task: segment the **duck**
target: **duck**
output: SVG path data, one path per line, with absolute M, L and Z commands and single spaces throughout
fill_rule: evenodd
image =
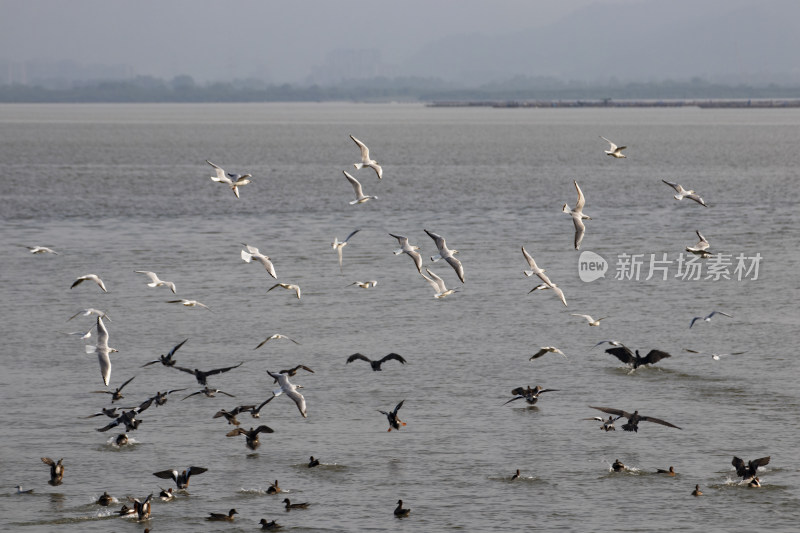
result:
M 290 498 L 286 498 L 282 501 L 285 505 L 285 508 L 287 512 L 293 509 L 304 509 L 311 505 L 307 502 L 299 503 L 291 503 Z
M 398 500 L 397 505 L 397 506 L 394 510 L 394 515 L 399 518 L 406 517 L 410 514 L 410 509 L 403 508 L 403 500 Z
M 537 403 L 541 393 L 547 392 L 558 391 L 557 389 L 545 389 L 538 385 L 532 389 L 529 385 L 527 388 L 519 387 L 515 388 L 510 392 L 516 396 L 504 403 L 504 405 L 513 401 L 521 399 L 525 399 L 528 404 L 533 405 Z
M 106 492 L 105 492 L 97 499 L 96 503 L 102 506 L 109 506 L 114 500 L 115 499 Z
M 232 437 L 244 434 L 246 438 L 246 445 L 250 450 L 255 450 L 260 446 L 259 435 L 260 432 L 273 433 L 274 430 L 265 425 L 261 425 L 256 428 L 251 427 L 248 431 L 242 428 L 237 428 L 231 431 L 226 434 L 227 437 Z
M 274 483 L 270 484 L 270 487 L 266 490 L 267 494 L 277 494 L 283 491 L 281 489 L 279 486 L 277 478 Z
M 755 477 L 757 472 L 758 467 L 765 466 L 769 463 L 771 457 L 769 456 L 749 461 L 747 464 L 741 459 L 735 456 L 732 461 L 732 465 L 736 468 L 737 476 L 742 477 L 744 481 Z
M 127 435 L 128 434 L 122 433 L 115 438 L 114 443 L 116 446 L 120 446 L 120 447 L 129 443 L 129 439 Z
M 212 521 L 234 521 L 234 515 L 238 513 L 236 509 L 232 508 L 227 514 L 223 513 L 211 513 L 205 520 Z
M 627 467 L 618 459 L 616 459 L 614 463 L 612 465 L 612 469 L 616 472 L 624 471 Z
M 699 496 L 703 495 L 699 488 L 699 485 L 696 485 L 694 490 L 692 493 L 692 495 L 696 497 Z
M 189 485 L 191 475 L 198 475 L 207 472 L 208 468 L 191 466 L 189 468 L 179 473 L 178 471 L 174 469 L 161 471 L 152 474 L 155 476 L 164 479 L 171 479 L 175 481 L 178 489 L 186 489 Z
M 622 362 L 628 365 L 634 370 L 641 366 L 654 364 L 659 361 L 665 358 L 671 357 L 671 354 L 660 350 L 650 350 L 645 356 L 641 356 L 638 349 L 634 353 L 627 347 L 625 345 L 610 348 L 604 351 L 616 357 Z
M 151 506 L 150 501 L 153 495 L 152 492 L 142 503 L 137 499 L 133 499 L 134 507 L 133 505 L 134 512 L 138 515 L 138 519 L 141 520 L 149 519 L 151 512 Z
M 17 494 L 32 494 L 34 491 L 34 489 L 27 489 L 23 490 L 21 486 L 22 485 L 16 485 L 15 487 L 17 490 Z
M 194 375 L 197 381 L 200 385 L 207 386 L 207 380 L 208 376 L 214 375 L 227 372 L 233 369 L 237 368 L 243 364 L 241 361 L 239 364 L 231 366 L 204 371 L 197 369 L 191 369 L 175 365 L 173 368 Z
M 261 528 L 265 530 L 282 528 L 282 526 L 278 524 L 275 520 L 269 521 L 265 520 L 267 519 L 262 518 L 259 523 L 260 523 L 262 527 Z
M 520 471 L 518 468 L 515 473 L 515 474 L 512 475 L 511 479 L 512 481 L 518 479 L 520 476 Z
M 674 476 L 677 474 L 676 473 L 673 466 L 670 466 L 668 470 L 662 469 L 657 469 L 656 473 L 669 475 L 670 476 Z
M 62 463 L 63 459 L 64 458 L 60 458 L 57 462 L 48 457 L 42 457 L 41 461 L 50 466 L 50 480 L 47 482 L 52 486 L 57 486 L 62 484 L 64 472 L 64 467 Z
M 387 416 L 388 422 L 389 420 L 390 428 L 386 431 L 390 431 L 393 429 L 399 430 L 401 426 L 405 426 L 407 424 L 401 421 L 397 416 L 398 410 L 403 406 L 404 400 L 397 404 L 393 411 L 387 412 L 379 410 L 379 412 Z
M 170 501 L 174 499 L 175 497 L 174 493 L 172 488 L 166 489 L 160 487 L 160 489 L 159 498 L 163 501 Z
M 755 488 L 761 487 L 762 486 L 759 478 L 756 476 L 748 483 L 748 487 Z
M 593 420 L 601 422 L 603 424 L 600 429 L 607 432 L 610 431 L 615 431 L 614 422 L 620 418 L 620 416 L 614 417 L 610 415 L 606 421 L 603 417 L 595 417 L 585 418 L 582 420 Z
M 308 464 L 308 468 L 310 468 L 321 465 L 319 460 L 314 458 L 314 456 L 311 456 Z

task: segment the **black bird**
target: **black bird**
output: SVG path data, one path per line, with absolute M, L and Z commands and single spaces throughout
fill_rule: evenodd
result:
M 314 456 L 311 456 L 308 464 L 308 468 L 310 468 L 321 465 L 319 460 L 314 458 Z
M 90 418 L 104 415 L 110 418 L 116 418 L 123 413 L 116 411 L 118 410 L 123 411 L 131 408 L 114 407 L 109 408 L 102 408 L 101 412 L 86 416 L 81 418 L 87 419 Z
M 203 394 L 210 398 L 215 397 L 217 393 L 223 394 L 230 397 L 235 397 L 235 396 L 219 389 L 212 389 L 206 386 L 205 388 L 190 394 L 181 399 L 182 401 L 194 395 Z
M 170 501 L 174 499 L 175 497 L 174 493 L 172 488 L 166 489 L 159 487 L 160 489 L 159 498 L 163 501 Z
M 63 459 L 64 458 L 60 458 L 57 462 L 48 457 L 42 457 L 41 461 L 50 466 L 50 480 L 47 482 L 52 486 L 57 486 L 61 484 L 63 480 L 64 471 L 64 467 L 62 463 Z
M 398 499 L 397 506 L 394 511 L 394 515 L 397 517 L 405 517 L 409 516 L 410 510 L 410 509 L 403 508 L 403 501 Z
M 403 422 L 397 417 L 398 410 L 403 406 L 404 400 L 397 404 L 393 411 L 387 412 L 379 410 L 379 412 L 387 416 L 387 418 L 390 424 L 390 428 L 387 430 L 390 431 L 393 429 L 399 430 L 401 425 L 404 426 L 407 424 Z
M 254 451 L 260 446 L 259 433 L 264 432 L 273 434 L 274 430 L 265 425 L 261 425 L 256 428 L 251 427 L 248 431 L 242 428 L 236 428 L 225 435 L 228 437 L 232 437 L 244 434 L 246 438 L 246 446 Z
M 534 389 L 529 386 L 527 388 L 517 387 L 510 392 L 516 396 L 504 403 L 504 405 L 513 401 L 521 399 L 525 399 L 528 404 L 533 405 L 537 403 L 539 394 L 546 392 L 559 391 L 556 389 L 544 389 L 537 385 Z
M 153 402 L 154 398 L 149 398 L 137 407 L 129 410 L 124 411 L 121 415 L 104 427 L 96 430 L 99 432 L 105 432 L 119 425 L 124 425 L 127 432 L 129 432 L 137 429 L 141 421 L 136 418 L 136 416 L 148 408 Z
M 276 494 L 281 492 L 281 490 L 278 484 L 278 480 L 274 480 L 276 481 L 272 484 L 270 484 L 270 487 L 266 490 L 267 494 Z
M 291 501 L 287 498 L 286 497 L 283 501 L 284 505 L 285 503 L 285 508 L 287 512 L 291 510 L 292 509 L 303 509 L 308 508 L 309 504 L 308 502 L 298 503 L 291 503 Z
M 214 521 L 234 521 L 234 515 L 239 513 L 236 510 L 236 509 L 231 508 L 227 514 L 223 513 L 211 513 L 205 520 Z
M 290 369 L 282 370 L 277 373 L 281 374 L 285 374 L 291 377 L 295 376 L 297 372 L 301 369 L 305 370 L 311 373 L 314 373 L 314 371 L 308 367 L 304 365 L 298 365 Z M 277 383 L 277 378 L 274 378 L 274 383 Z
M 250 412 L 252 418 L 260 418 L 260 410 L 268 403 L 273 400 L 276 396 L 274 395 L 266 400 L 256 407 L 252 407 L 252 408 L 248 410 L 244 410 L 241 412 Z
M 186 339 L 180 343 L 172 348 L 166 355 L 162 354 L 159 359 L 153 360 L 141 366 L 144 367 L 154 364 L 159 363 L 159 362 L 168 367 L 175 367 L 176 362 L 173 358 L 175 352 L 189 339 Z
M 360 353 L 351 354 L 345 363 L 348 364 L 356 360 L 363 360 L 369 362 L 373 371 L 381 371 L 381 365 L 388 360 L 396 360 L 403 364 L 407 363 L 403 357 L 396 353 L 391 353 L 378 360 L 372 360 L 366 356 Z
M 623 345 L 624 346 L 615 347 L 604 350 L 608 353 L 615 356 L 624 363 L 629 365 L 634 369 L 647 364 L 654 364 L 664 358 L 671 357 L 671 354 L 658 350 L 652 350 L 644 357 L 640 356 L 638 348 L 636 351 L 635 355 L 630 349 Z
M 612 465 L 612 469 L 616 472 L 624 471 L 627 467 L 618 459 L 616 459 L 614 463 Z
M 178 489 L 186 489 L 189 485 L 191 475 L 198 475 L 207 472 L 208 468 L 191 466 L 189 468 L 180 473 L 176 470 L 172 469 L 153 473 L 154 476 L 164 479 L 171 479 L 175 481 Z
M 282 526 L 278 524 L 275 520 L 269 521 L 268 521 L 264 518 L 262 518 L 259 522 L 264 530 L 274 529 L 278 529 L 282 527 Z
M 211 371 L 202 371 L 198 369 L 194 369 L 194 370 L 183 367 L 178 366 L 174 366 L 175 369 L 194 375 L 198 383 L 202 385 L 207 385 L 207 377 L 213 375 L 222 373 L 227 372 L 242 365 L 243 361 L 238 364 L 233 366 L 210 370 Z
M 114 443 L 118 446 L 122 446 L 128 444 L 129 440 L 127 434 L 123 433 L 119 435 L 115 439 Z
M 255 405 L 245 405 L 241 406 L 236 406 L 233 410 L 229 411 L 223 409 L 214 414 L 212 418 L 225 417 L 229 424 L 239 426 L 240 422 L 236 419 L 236 415 L 243 412 L 247 412 L 253 409 L 255 409 Z
M 168 398 L 167 397 L 169 394 L 186 390 L 186 388 L 182 388 L 180 389 L 174 389 L 163 392 L 158 392 L 152 397 L 149 400 L 155 401 L 156 406 L 161 406 L 167 403 Z
M 134 376 L 126 381 L 114 391 L 108 391 L 102 390 L 96 391 L 92 391 L 92 393 L 103 393 L 112 395 L 112 403 L 121 399 L 124 397 L 121 393 L 122 389 L 136 377 Z
M 629 431 L 638 432 L 638 423 L 641 421 L 648 421 L 675 428 L 682 429 L 682 428 L 658 418 L 639 415 L 638 410 L 633 413 L 631 413 L 618 409 L 607 407 L 600 407 L 590 406 L 590 407 L 612 415 L 616 415 L 627 418 L 627 423 L 622 425 L 623 431 Z
M 111 496 L 106 492 L 104 492 L 98 499 L 96 503 L 102 506 L 109 506 L 114 500 L 112 496 Z
M 736 468 L 737 476 L 741 477 L 745 480 L 750 479 L 755 477 L 757 472 L 758 467 L 765 466 L 769 463 L 771 457 L 769 456 L 749 461 L 747 464 L 741 459 L 735 456 L 732 461 L 732 465 Z
M 512 481 L 518 479 L 520 476 L 520 471 L 518 468 L 515 473 L 515 474 L 512 475 L 511 479 Z

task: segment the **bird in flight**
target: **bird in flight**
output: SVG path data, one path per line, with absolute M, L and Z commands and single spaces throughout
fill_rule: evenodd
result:
M 620 152 L 628 147 L 624 146 L 619 147 L 614 143 L 608 139 L 602 136 L 599 137 L 603 139 L 608 142 L 610 146 L 609 150 L 604 151 L 606 154 L 615 158 L 625 158 L 628 157 Z
M 733 319 L 732 315 L 719 311 L 712 311 L 711 313 L 705 316 L 698 316 L 693 318 L 690 323 L 690 329 L 699 319 L 706 322 L 710 322 L 712 317 L 717 314 L 719 314 Z
M 205 161 L 216 170 L 216 176 L 211 176 L 210 179 L 215 182 L 227 184 L 232 190 L 237 199 L 241 196 L 240 195 L 238 187 L 251 183 L 250 177 L 253 177 L 249 174 L 242 175 L 231 173 L 227 173 L 224 169 L 207 160 Z
M 673 196 L 677 200 L 681 200 L 684 198 L 688 198 L 696 202 L 705 207 L 708 207 L 704 200 L 693 190 L 688 190 L 684 189 L 682 185 L 675 183 L 662 179 L 662 183 L 663 182 L 673 188 L 677 194 Z
M 638 423 L 642 421 L 648 421 L 671 427 L 678 429 L 682 429 L 680 427 L 658 418 L 639 415 L 638 410 L 634 411 L 634 413 L 630 413 L 619 409 L 607 407 L 602 407 L 588 406 L 590 407 L 599 410 L 608 414 L 627 418 L 627 423 L 622 425 L 623 431 L 629 431 L 638 432 Z
M 635 369 L 641 366 L 654 364 L 664 358 L 671 357 L 671 354 L 660 350 L 652 350 L 645 356 L 641 357 L 637 348 L 635 355 L 627 346 L 622 345 L 604 350 L 608 353 L 618 358 L 619 360 Z
M 392 360 L 397 360 L 402 364 L 406 364 L 406 360 L 398 354 L 393 352 L 378 360 L 373 360 L 360 353 L 356 353 L 349 356 L 346 362 L 348 364 L 356 360 L 363 360 L 369 363 L 373 371 L 382 371 L 381 365 L 387 361 Z
M 582 212 L 585 205 L 585 197 L 575 179 L 573 180 L 578 196 L 574 209 L 570 209 L 566 203 L 562 207 L 562 212 L 571 215 L 575 227 L 574 246 L 576 250 L 580 249 L 581 244 L 585 233 L 585 226 L 582 220 L 590 220 L 592 218 Z
M 364 167 L 370 167 L 375 171 L 379 179 L 382 179 L 382 168 L 377 161 L 370 159 L 369 148 L 365 144 L 350 134 L 350 138 L 359 146 L 361 153 L 361 163 L 353 163 L 356 170 L 360 169 Z

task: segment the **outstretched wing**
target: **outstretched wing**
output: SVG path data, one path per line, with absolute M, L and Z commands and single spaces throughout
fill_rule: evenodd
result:
M 243 361 L 238 364 L 233 366 L 215 369 L 209 371 L 203 372 L 206 375 L 213 375 L 223 373 L 229 371 L 242 365 Z
M 352 362 L 356 360 L 363 360 L 371 363 L 373 361 L 366 356 L 360 353 L 355 353 L 348 357 L 346 364 Z
M 607 349 L 606 352 L 617 357 L 621 361 L 626 364 L 633 364 L 635 361 L 635 357 L 633 353 L 630 349 L 624 346 L 620 346 Z M 612 414 L 617 414 L 615 413 L 609 413 Z
M 656 423 L 670 427 L 681 429 L 683 429 L 673 424 L 663 420 L 654 417 L 640 416 L 640 420 L 643 421 L 648 421 Z
M 254 430 L 254 435 L 256 435 L 261 432 L 272 433 L 275 431 L 271 428 L 265 425 L 261 425 Z
M 392 413 L 396 415 L 400 408 L 403 406 L 404 400 L 402 400 L 402 401 L 398 403 Z
M 641 360 L 645 364 L 653 364 L 659 361 L 664 358 L 671 357 L 671 354 L 658 350 L 652 350 Z
M 618 417 L 622 417 L 631 418 L 632 414 L 622 410 L 614 408 L 607 407 L 603 407 L 589 406 L 590 407 L 612 415 L 617 415 Z M 641 418 L 644 419 L 644 417 Z
M 406 362 L 406 361 L 403 357 L 398 354 L 393 352 L 383 357 L 380 361 L 381 364 L 389 360 L 393 359 L 398 361 L 403 364 L 407 363 Z

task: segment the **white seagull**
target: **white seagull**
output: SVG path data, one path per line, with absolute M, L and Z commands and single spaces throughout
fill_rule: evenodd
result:
M 684 348 L 684 351 L 692 353 L 710 355 L 713 360 L 720 360 L 721 357 L 732 355 L 740 355 L 746 353 L 744 352 L 720 353 L 715 353 L 700 351 Z
M 60 254 L 50 248 L 42 246 L 28 246 L 27 248 L 29 249 L 32 254 L 41 254 L 46 253 L 58 255 Z
M 91 338 L 92 334 L 92 330 L 96 327 L 95 323 L 88 331 L 82 332 L 73 332 L 65 333 L 65 334 L 78 337 L 82 340 Z
M 404 253 L 408 254 L 412 259 L 419 273 L 421 273 L 421 265 L 422 261 L 421 254 L 416 250 L 419 250 L 419 246 L 414 245 L 410 245 L 407 237 L 390 233 L 391 236 L 398 240 L 401 247 L 393 252 L 395 256 Z
M 263 341 L 254 348 L 254 350 L 259 348 L 271 340 L 280 339 L 285 339 L 290 341 L 298 345 L 301 344 L 293 339 L 287 336 L 283 335 L 279 333 L 277 333 L 270 336 Z
M 620 152 L 628 147 L 624 146 L 619 147 L 614 143 L 608 139 L 602 136 L 599 137 L 603 139 L 610 144 L 610 149 L 605 151 L 606 154 L 615 158 L 626 158 L 626 156 Z
M 426 270 L 431 277 L 426 276 L 420 273 L 423 278 L 431 285 L 435 292 L 434 297 L 438 299 L 443 298 L 457 291 L 454 289 L 447 289 L 443 280 L 437 275 L 426 267 Z
M 690 329 L 697 320 L 702 320 L 709 323 L 711 319 L 715 314 L 719 314 L 728 317 L 733 318 L 732 315 L 719 311 L 712 311 L 711 313 L 703 317 L 698 316 L 693 318 L 690 324 Z
M 250 177 L 252 177 L 251 174 L 246 174 L 242 175 L 231 173 L 226 173 L 225 170 L 210 161 L 206 160 L 207 163 L 216 169 L 216 176 L 211 176 L 210 179 L 216 182 L 227 184 L 232 190 L 236 197 L 240 198 L 238 187 L 251 183 Z
M 350 138 L 359 146 L 361 153 L 361 163 L 354 163 L 355 169 L 360 169 L 364 167 L 370 167 L 376 172 L 379 179 L 382 179 L 382 168 L 377 161 L 370 159 L 369 148 L 362 142 L 350 134 Z
M 111 363 L 109 353 L 119 351 L 108 346 L 109 335 L 101 317 L 98 317 L 96 325 L 97 329 L 97 346 L 85 346 L 87 353 L 96 353 L 98 357 L 102 378 L 105 385 L 108 386 L 110 378 L 111 368 Z
M 562 355 L 564 358 L 568 358 L 562 351 L 555 347 L 551 346 L 547 346 L 545 347 L 540 347 L 539 351 L 531 356 L 529 360 L 532 360 L 540 357 L 548 353 L 556 353 Z
M 708 249 L 710 245 L 709 241 L 696 229 L 696 233 L 700 239 L 698 243 L 693 247 L 686 247 L 686 251 L 690 252 L 703 258 L 709 258 L 712 254 Z
M 350 233 L 344 241 L 338 241 L 338 237 L 335 237 L 331 248 L 337 252 L 340 268 L 340 272 L 342 268 L 343 249 L 348 243 L 350 238 L 360 231 L 360 229 L 356 229 Z
M 562 212 L 570 214 L 573 220 L 575 229 L 574 246 L 577 251 L 580 247 L 581 243 L 585 233 L 585 226 L 583 222 L 584 219 L 589 220 L 592 218 L 582 213 L 585 205 L 585 198 L 576 180 L 573 181 L 578 195 L 577 201 L 574 208 L 570 210 L 566 202 L 562 207 Z
M 299 286 L 295 284 L 277 283 L 270 288 L 267 292 L 272 290 L 277 287 L 280 287 L 289 290 L 294 290 L 298 299 L 302 298 L 301 297 L 301 290 Z
M 360 281 L 356 281 L 347 286 L 357 285 L 361 288 L 367 289 L 372 288 L 373 288 L 378 284 L 377 280 L 369 280 L 364 282 Z
M 87 316 L 96 315 L 105 318 L 110 321 L 111 321 L 110 317 L 104 312 L 100 310 L 93 308 L 89 308 L 78 312 L 70 317 L 67 321 L 69 321 L 80 315 Z
M 169 281 L 165 281 L 160 279 L 155 272 L 147 271 L 135 271 L 135 273 L 139 273 L 147 275 L 150 278 L 151 282 L 147 284 L 147 286 L 153 288 L 153 287 L 164 286 L 168 287 L 175 295 L 176 291 L 176 287 L 174 283 Z
M 348 203 L 351 205 L 363 203 L 371 199 L 378 199 L 378 196 L 369 196 L 364 194 L 360 182 L 355 178 L 345 171 L 342 171 L 352 186 L 356 195 L 356 199 Z
M 280 388 L 273 391 L 274 396 L 278 396 L 284 392 L 288 397 L 294 401 L 303 418 L 307 418 L 306 402 L 304 397 L 296 390 L 303 387 L 290 383 L 287 374 L 279 373 L 273 373 L 267 370 L 267 373 L 277 381 L 280 387 Z
M 533 257 L 525 249 L 522 245 L 522 252 L 531 269 L 522 272 L 528 277 L 536 275 L 544 282 L 536 286 L 531 289 L 528 294 L 538 290 L 552 289 L 566 307 L 567 305 L 563 291 L 554 283 L 553 283 L 545 273 L 545 270 L 538 267 Z
M 73 288 L 80 284 L 84 281 L 94 281 L 104 292 L 108 292 L 102 280 L 95 274 L 89 274 L 82 276 L 78 277 L 72 284 L 70 288 Z
M 600 325 L 600 321 L 609 317 L 603 317 L 596 320 L 592 317 L 589 315 L 585 314 L 581 314 L 571 313 L 571 316 L 574 316 L 581 317 L 587 320 L 589 326 L 595 326 L 595 327 Z
M 182 299 L 177 300 L 171 300 L 166 303 L 177 303 L 181 304 L 186 307 L 199 307 L 204 308 L 211 311 L 208 306 L 196 300 Z
M 684 189 L 682 185 L 675 183 L 662 179 L 662 183 L 663 182 L 673 188 L 677 193 L 674 197 L 677 200 L 682 200 L 684 197 L 693 200 L 703 206 L 708 207 L 704 200 L 693 190 L 688 190 Z
M 269 257 L 261 253 L 258 248 L 242 243 L 243 246 L 245 246 L 247 250 L 241 250 L 241 257 L 245 262 L 250 263 L 252 259 L 256 259 L 258 261 L 264 266 L 266 270 L 273 278 L 277 279 L 276 273 L 273 265 Z
M 461 282 L 464 283 L 464 270 L 460 261 L 455 256 L 459 251 L 455 249 L 451 250 L 447 248 L 445 239 L 441 236 L 426 229 L 423 230 L 433 239 L 438 250 L 438 254 L 430 258 L 434 262 L 443 259 L 450 264 L 457 274 Z

